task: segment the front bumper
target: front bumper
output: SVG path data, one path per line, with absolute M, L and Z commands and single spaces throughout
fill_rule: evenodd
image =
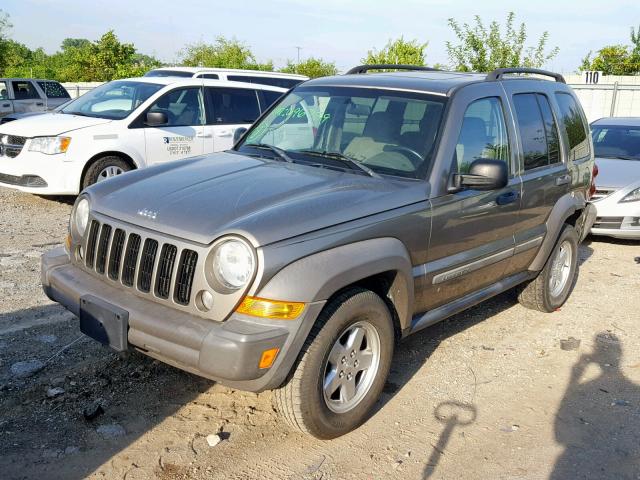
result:
M 29 152 L 26 144 L 18 156 L 12 158 L 5 155 L 0 156 L 0 186 L 11 188 L 30 193 L 46 195 L 74 195 L 79 193 L 80 179 L 83 167 L 76 162 L 70 161 L 66 154 L 54 155 L 47 155 L 37 152 Z
M 78 317 L 80 310 L 80 298 L 85 295 L 92 295 L 129 312 L 128 342 L 136 349 L 152 357 L 179 368 L 220 382 L 235 388 L 257 392 L 278 387 L 284 380 L 294 362 L 310 328 L 322 308 L 324 302 L 308 304 L 303 315 L 294 321 L 271 321 L 235 314 L 224 322 L 216 322 L 191 315 L 134 295 L 100 280 L 74 266 L 63 248 L 58 248 L 42 256 L 42 279 L 43 289 L 49 298 L 61 304 Z M 259 369 L 258 365 L 263 350 L 279 348 L 279 353 L 273 366 L 268 369 Z
M 622 194 L 617 193 L 610 196 L 594 202 L 593 204 L 597 211 L 597 217 L 591 231 L 593 235 L 607 236 L 622 239 L 640 239 L 640 202 L 618 203 Z

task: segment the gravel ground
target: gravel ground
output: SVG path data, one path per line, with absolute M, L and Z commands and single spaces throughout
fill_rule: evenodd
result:
M 271 393 L 254 394 L 234 391 L 136 354 L 120 356 L 79 335 L 76 319 L 44 296 L 39 283 L 39 255 L 62 242 L 71 205 L 56 199 L 45 199 L 0 188 L 0 477 L 4 479 L 152 478 L 169 479 L 376 479 L 380 478 L 441 479 L 640 479 L 640 267 L 633 258 L 640 255 L 640 243 L 590 239 L 580 249 L 581 272 L 570 301 L 557 313 L 543 314 L 523 309 L 509 292 L 409 338 L 396 351 L 393 370 L 375 416 L 359 430 L 334 441 L 322 442 L 286 430 L 271 407 Z M 222 441 L 211 447 L 207 439 L 212 434 Z

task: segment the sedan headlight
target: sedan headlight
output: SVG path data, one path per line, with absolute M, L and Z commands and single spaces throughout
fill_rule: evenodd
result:
M 216 279 L 223 286 L 231 290 L 237 290 L 247 285 L 253 276 L 256 264 L 254 254 L 252 249 L 244 240 L 233 238 L 222 242 L 216 247 L 212 262 L 213 272 Z
M 70 145 L 71 139 L 70 137 L 63 137 L 58 136 L 54 137 L 38 137 L 31 139 L 29 146 L 29 151 L 38 152 L 49 155 L 65 153 Z
M 619 202 L 620 203 L 625 203 L 629 202 L 640 201 L 640 187 L 633 190 L 622 198 Z
M 88 223 L 90 210 L 90 203 L 87 197 L 80 197 L 73 210 L 71 216 L 71 233 L 78 239 L 83 237 Z

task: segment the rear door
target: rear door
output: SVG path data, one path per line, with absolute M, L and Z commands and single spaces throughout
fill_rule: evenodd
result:
M 45 111 L 45 100 L 38 91 L 32 81 L 28 80 L 15 80 L 11 81 L 14 98 L 14 109 L 15 113 Z
M 241 127 L 247 128 L 260 116 L 258 93 L 255 89 L 224 87 L 216 87 L 206 86 L 205 91 L 207 110 L 207 121 L 204 130 L 206 152 L 222 151 L 230 149 L 233 145 L 233 139 L 235 130 Z
M 535 256 L 547 232 L 546 222 L 556 202 L 570 190 L 571 178 L 562 150 L 557 118 L 551 105 L 552 100 L 546 92 L 535 91 L 524 81 L 503 83 L 510 97 L 516 126 L 519 133 L 519 171 L 522 181 L 523 189 L 520 214 L 518 218 L 515 236 L 516 252 L 511 269 L 522 270 L 527 268 Z
M 205 153 L 205 134 L 204 130 L 205 116 L 205 111 L 203 99 L 203 92 L 201 87 L 194 86 L 173 89 L 160 97 L 145 113 L 151 111 L 163 112 L 167 115 L 168 121 L 166 125 L 155 127 L 143 126 L 145 140 L 147 165 L 196 156 Z
M 45 80 L 45 81 L 39 80 L 41 81 L 36 81 L 37 85 L 42 93 L 45 97 L 45 106 L 47 110 L 52 110 L 70 100 L 70 96 L 66 89 L 58 82 Z
M 0 80 L 0 118 L 14 112 L 13 111 L 13 103 L 11 99 L 10 92 L 10 86 L 6 80 Z
M 507 186 L 499 190 L 487 191 L 465 190 L 432 198 L 432 230 L 428 253 L 428 262 L 424 265 L 421 278 L 422 287 L 417 299 L 417 305 L 420 311 L 424 312 L 492 284 L 503 278 L 511 261 L 514 244 L 515 220 L 519 212 L 521 188 L 520 179 L 514 171 L 515 154 L 512 141 L 513 133 L 504 92 L 497 84 L 488 82 L 456 93 L 456 108 L 451 108 L 445 129 L 449 129 L 457 140 L 448 142 L 443 153 L 450 163 L 450 170 L 441 173 L 449 178 L 450 173 L 466 173 L 474 159 L 494 159 L 504 161 L 509 168 L 509 181 Z

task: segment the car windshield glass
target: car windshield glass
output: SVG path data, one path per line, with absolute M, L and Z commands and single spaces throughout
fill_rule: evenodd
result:
M 71 102 L 61 110 L 61 113 L 109 119 L 122 119 L 126 117 L 141 104 L 163 87 L 163 85 L 133 81 L 113 81 L 92 90 Z
M 296 162 L 341 169 L 363 174 L 371 173 L 423 179 L 434 153 L 436 138 L 441 122 L 446 99 L 433 95 L 390 90 L 347 87 L 309 87 L 298 88 L 285 97 L 263 118 L 253 127 L 237 150 L 247 154 L 265 155 L 264 145 L 274 146 L 283 151 Z M 354 161 L 360 163 L 364 168 L 352 165 Z
M 592 132 L 595 157 L 615 158 L 640 161 L 640 126 L 613 126 L 600 125 L 592 127 Z

